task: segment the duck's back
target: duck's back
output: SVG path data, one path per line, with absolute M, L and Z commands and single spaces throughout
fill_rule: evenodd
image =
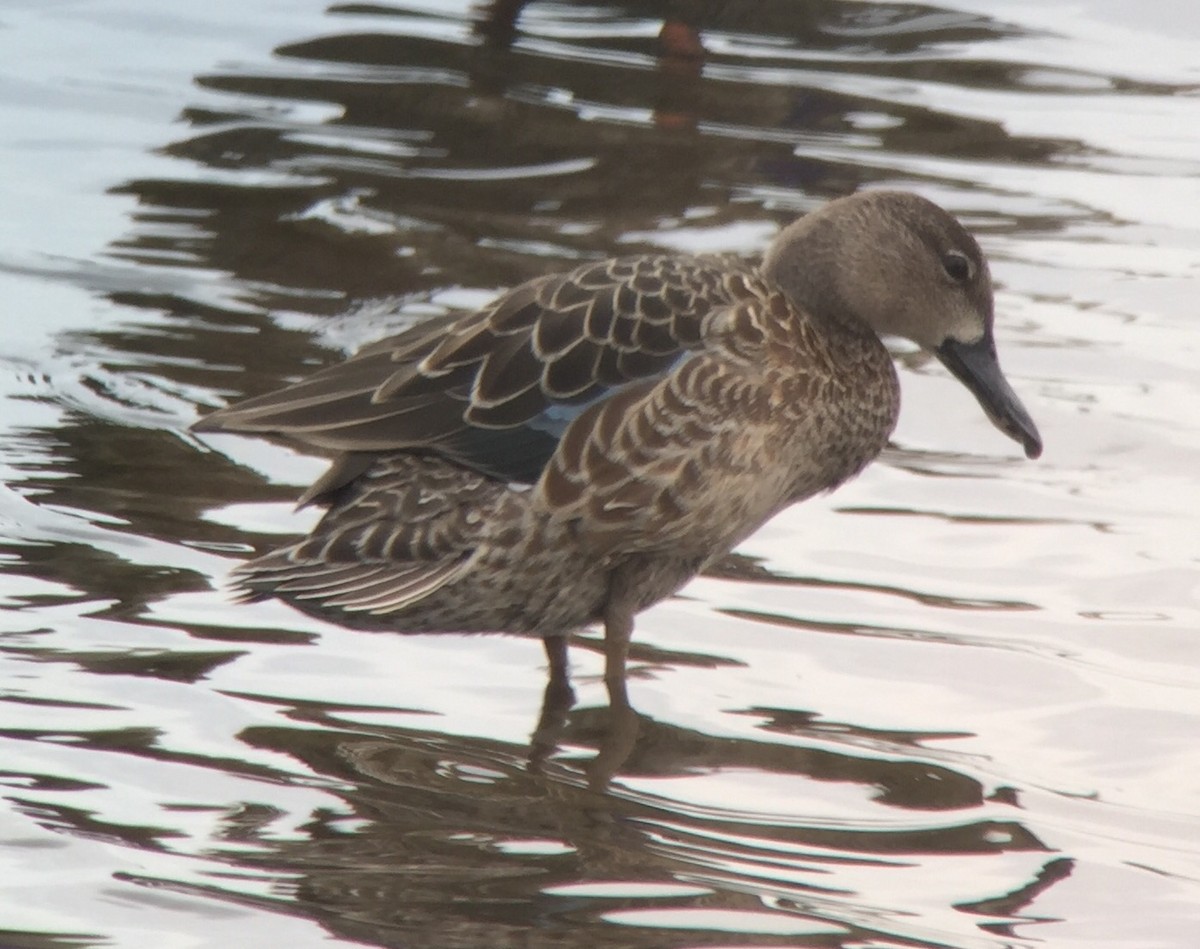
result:
M 605 260 L 523 283 L 478 312 L 455 318 L 439 318 L 364 348 L 354 356 L 287 388 L 214 412 L 195 425 L 197 431 L 271 432 L 323 449 L 350 454 L 345 473 L 337 471 L 307 494 L 304 501 L 321 500 L 362 472 L 362 456 L 400 451 L 431 452 L 493 477 L 526 483 L 536 482 L 568 424 L 589 405 L 600 402 L 632 384 L 662 377 L 686 354 L 700 348 L 703 322 L 710 313 L 752 294 L 746 283 L 755 278 L 756 262 L 739 257 L 652 255 Z

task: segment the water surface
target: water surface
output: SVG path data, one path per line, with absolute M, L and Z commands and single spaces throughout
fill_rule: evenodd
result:
M 1193 946 L 1200 919 L 1200 603 L 1200 406 L 1195 319 L 1200 251 L 1200 12 L 1170 0 L 904 4 L 827 0 L 665 5 L 237 2 L 166 6 L 144 0 L 12 0 L 1 13 L 0 286 L 5 302 L 0 399 L 0 944 L 16 946 L 871 947 Z M 540 645 L 516 637 L 374 636 L 307 619 L 279 604 L 236 605 L 222 582 L 236 563 L 313 523 L 291 503 L 324 462 L 263 439 L 189 436 L 186 426 L 209 407 L 276 387 L 420 318 L 482 303 L 503 287 L 582 259 L 653 249 L 757 251 L 795 215 L 861 186 L 911 187 L 949 207 L 976 231 L 994 264 L 1003 363 L 1045 435 L 1044 458 L 1028 463 L 937 364 L 899 348 L 905 408 L 891 450 L 851 486 L 783 513 L 742 547 L 742 557 L 640 618 L 630 686 L 637 722 L 608 713 L 595 632 L 572 651 L 578 703 L 545 760 L 529 764 L 545 679 Z

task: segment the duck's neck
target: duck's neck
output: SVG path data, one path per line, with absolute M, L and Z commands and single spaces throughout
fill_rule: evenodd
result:
M 847 302 L 838 281 L 840 248 L 837 233 L 817 211 L 791 224 L 779 234 L 765 255 L 762 266 L 762 275 L 769 285 L 781 291 L 792 305 L 805 314 L 818 328 L 834 334 L 875 335 L 855 314 Z

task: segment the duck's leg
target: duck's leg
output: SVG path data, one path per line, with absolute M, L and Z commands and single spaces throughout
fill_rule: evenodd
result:
M 543 636 L 543 645 L 548 661 L 549 675 L 543 698 L 540 716 L 531 739 L 530 764 L 536 771 L 547 757 L 556 751 L 558 740 L 565 726 L 568 711 L 574 705 L 575 697 L 569 678 L 568 639 L 566 635 Z
M 548 661 L 550 683 L 560 682 L 569 685 L 569 672 L 567 636 L 563 635 L 543 636 L 543 645 Z
M 543 719 L 550 712 L 560 712 L 564 715 L 575 704 L 575 696 L 570 682 L 568 652 L 568 635 L 554 635 L 543 637 L 543 645 L 548 660 L 549 674 L 543 702 Z
M 619 599 L 610 597 L 610 601 L 605 610 L 605 682 L 612 707 L 629 707 L 626 683 L 626 664 L 634 622 L 634 612 L 630 606 Z
M 598 748 L 597 755 L 587 765 L 589 784 L 594 790 L 604 790 L 616 772 L 628 759 L 634 748 L 640 727 L 637 713 L 629 703 L 626 682 L 626 662 L 634 621 L 635 611 L 630 600 L 614 594 L 620 587 L 614 582 L 604 614 L 606 659 L 605 682 L 610 701 L 607 728 Z

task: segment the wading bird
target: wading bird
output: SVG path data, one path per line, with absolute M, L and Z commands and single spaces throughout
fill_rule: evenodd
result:
M 895 426 L 899 407 L 898 377 L 880 336 L 903 336 L 933 354 L 974 394 L 992 422 L 1034 458 L 1042 451 L 1037 428 L 1000 371 L 993 336 L 993 296 L 988 266 L 975 239 L 945 210 L 909 192 L 867 191 L 834 201 L 782 229 L 761 261 L 731 256 L 646 255 L 602 260 L 524 283 L 477 312 L 428 321 L 283 390 L 216 411 L 197 423 L 194 430 L 275 433 L 337 454 L 331 469 L 301 497 L 329 509 L 309 536 L 244 564 L 235 578 L 253 597 L 274 597 L 350 625 L 398 631 L 517 632 L 543 637 L 554 678 L 566 679 L 566 637 L 590 622 L 604 623 L 608 691 L 624 697 L 624 667 L 635 616 L 733 549 L 780 509 L 847 481 L 878 455 Z

